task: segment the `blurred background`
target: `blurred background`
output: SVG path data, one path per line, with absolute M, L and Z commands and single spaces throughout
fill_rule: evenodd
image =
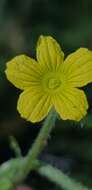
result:
M 50 35 L 54 37 L 61 45 L 64 52 L 66 56 L 73 51 L 80 47 L 86 47 L 92 50 L 92 0 L 76 0 L 78 1 L 71 0 L 27 0 L 23 2 L 23 0 L 0 0 L 0 163 L 1 163 L 15 156 L 9 145 L 9 136 L 14 135 L 19 143 L 21 147 L 23 155 L 25 155 L 35 138 L 41 126 L 41 123 L 34 124 L 27 122 L 20 117 L 16 109 L 17 101 L 20 91 L 7 81 L 4 71 L 6 66 L 6 62 L 15 56 L 24 53 L 30 56 L 35 57 L 35 52 L 36 42 L 40 34 L 46 35 Z M 89 108 L 87 116 L 79 123 L 68 121 L 67 122 L 61 121 L 57 121 L 56 126 L 53 131 L 49 140 L 46 148 L 40 157 L 44 162 L 48 162 L 64 171 L 67 174 L 80 181 L 88 186 L 92 188 L 92 85 L 90 84 L 84 88 L 86 94 L 88 99 L 89 104 Z M 44 189 L 48 190 L 52 189 L 59 190 L 59 188 L 37 174 L 34 172 L 29 175 L 25 182 L 25 183 L 30 185 L 35 189 L 39 190 Z

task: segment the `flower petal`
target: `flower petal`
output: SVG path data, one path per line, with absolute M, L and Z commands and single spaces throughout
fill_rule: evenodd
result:
M 62 65 L 62 68 L 61 68 L 63 72 L 66 76 L 66 78 L 70 85 L 74 87 L 81 87 L 88 84 L 88 83 L 92 82 L 92 52 L 85 48 L 81 48 L 79 49 L 75 52 L 69 55 L 66 59 Z
M 37 58 L 38 62 L 42 64 L 47 66 L 49 70 L 50 68 L 52 71 L 52 69 L 56 70 L 61 63 L 63 62 L 64 54 L 59 45 L 56 41 L 55 39 L 50 36 L 43 37 L 45 36 L 40 36 L 39 40 L 38 38 L 37 49 Z
M 28 90 L 24 90 L 23 94 L 22 92 L 19 98 L 17 108 L 22 117 L 28 120 L 29 121 L 34 122 L 38 122 L 42 120 L 47 115 L 51 108 L 51 106 L 52 106 L 50 97 L 46 94 L 43 94 L 40 90 L 38 91 L 34 89 L 35 90 L 26 89 Z
M 60 94 L 58 94 L 54 96 L 53 97 L 53 103 L 57 112 L 60 114 L 61 118 L 65 120 L 68 119 L 78 121 L 82 119 L 86 114 L 88 107 L 88 105 L 86 97 L 84 92 L 83 91 L 76 88 L 74 88 L 68 87 L 70 88 L 65 88 L 64 91 L 61 91 Z
M 11 83 L 12 83 L 18 88 L 22 89 L 22 90 L 28 87 L 30 87 L 30 85 L 37 82 L 38 78 L 40 78 L 40 70 L 38 65 L 36 61 L 33 59 L 25 55 L 19 55 L 21 56 L 17 56 L 7 63 L 7 67 L 5 72 L 8 79 Z

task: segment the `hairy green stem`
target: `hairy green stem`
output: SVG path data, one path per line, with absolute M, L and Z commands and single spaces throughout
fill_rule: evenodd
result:
M 42 126 L 38 135 L 37 138 L 33 144 L 32 149 L 31 147 L 26 157 L 25 158 L 25 162 L 21 172 L 20 171 L 20 176 L 19 174 L 18 179 L 19 181 L 25 178 L 34 167 L 33 164 L 36 159 L 37 159 L 41 152 L 44 148 L 46 146 L 48 137 L 49 137 L 50 133 L 51 132 L 53 127 L 55 124 L 56 119 L 57 115 L 56 112 L 51 111 L 48 115 Z
M 39 167 L 37 171 L 43 176 L 44 176 L 61 187 L 61 189 L 63 188 L 65 190 L 92 190 L 90 189 L 89 189 L 80 183 L 75 181 L 76 180 L 71 179 L 70 177 L 66 175 L 61 171 L 59 169 L 52 167 L 54 166 L 49 165 L 45 165 L 40 167 Z
M 39 155 L 46 145 L 47 144 L 47 140 L 53 127 L 55 124 L 56 117 L 56 113 L 54 112 L 50 112 L 47 117 L 44 123 L 43 124 L 43 125 L 39 133 L 37 138 L 34 143 L 31 149 L 30 149 L 26 158 L 26 165 L 25 163 L 26 167 L 26 171 L 29 172 L 31 169 L 31 162 L 38 158 Z
M 9 138 L 10 144 L 10 148 L 14 151 L 15 155 L 15 156 L 19 158 L 20 157 L 21 159 L 22 155 L 21 150 L 17 141 L 15 138 L 16 137 L 10 136 Z

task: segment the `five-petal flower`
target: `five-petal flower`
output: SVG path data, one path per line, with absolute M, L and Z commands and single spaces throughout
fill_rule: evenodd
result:
M 82 117 L 86 115 L 88 107 L 86 96 L 84 92 L 78 88 L 86 85 L 92 81 L 92 52 L 85 48 L 81 48 L 71 54 L 64 60 L 64 54 L 56 40 L 49 36 L 43 37 L 45 36 L 40 36 L 37 45 L 37 61 L 24 55 L 17 56 L 7 63 L 7 67 L 5 72 L 9 81 L 13 83 L 15 86 L 24 91 L 20 95 L 17 107 L 22 117 L 30 121 L 35 122 L 41 121 L 48 113 L 53 107 L 60 115 L 62 119 L 66 120 L 67 119 L 79 121 Z

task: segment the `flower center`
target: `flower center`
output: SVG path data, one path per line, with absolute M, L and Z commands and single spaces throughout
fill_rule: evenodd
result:
M 48 88 L 51 89 L 56 89 L 60 86 L 61 82 L 61 81 L 55 78 L 51 78 L 49 79 L 48 80 Z
M 61 77 L 60 79 L 60 74 L 59 73 L 51 72 L 47 72 L 49 73 L 45 73 L 47 74 L 43 76 L 42 81 L 42 85 L 44 90 L 52 93 L 55 92 L 57 92 L 61 86 L 62 84 Z

